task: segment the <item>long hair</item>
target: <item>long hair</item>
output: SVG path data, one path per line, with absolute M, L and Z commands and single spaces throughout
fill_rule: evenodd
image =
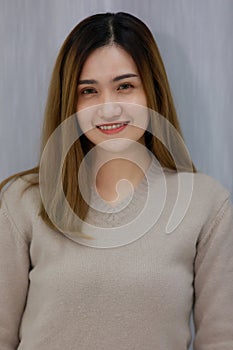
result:
M 165 118 L 172 124 L 183 140 L 183 138 L 177 117 L 164 65 L 154 38 L 147 26 L 139 18 L 127 13 L 119 12 L 117 13 L 105 13 L 93 15 L 80 22 L 70 33 L 63 44 L 58 55 L 53 71 L 48 94 L 43 127 L 40 160 L 44 149 L 50 137 L 57 127 L 70 116 L 76 113 L 78 96 L 77 84 L 84 64 L 89 55 L 98 48 L 112 44 L 116 44 L 125 50 L 133 59 L 137 67 L 147 98 L 148 108 L 157 112 Z M 92 146 L 90 141 L 83 134 L 71 147 L 66 157 L 63 169 L 63 187 L 66 198 L 70 206 L 80 219 L 84 220 L 88 210 L 88 205 L 81 195 L 78 180 L 78 173 L 81 162 Z M 145 131 L 145 145 L 156 157 L 162 166 L 176 171 L 176 164 L 170 152 L 158 138 Z M 38 174 L 40 161 L 37 167 L 11 176 L 0 184 L 0 191 L 9 180 L 28 174 Z M 54 227 L 41 201 L 41 210 L 40 215 L 49 226 Z M 156 127 L 151 119 L 150 124 L 151 131 Z M 55 211 L 57 205 L 55 197 L 53 205 Z M 38 179 L 29 185 L 39 184 Z M 191 171 L 196 172 L 193 163 Z

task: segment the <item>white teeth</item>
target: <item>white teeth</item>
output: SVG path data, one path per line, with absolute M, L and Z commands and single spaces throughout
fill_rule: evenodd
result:
M 108 125 L 98 126 L 98 128 L 100 128 L 102 130 L 107 130 L 116 129 L 122 126 L 126 125 L 126 123 L 120 123 L 118 124 L 109 125 L 107 126 Z

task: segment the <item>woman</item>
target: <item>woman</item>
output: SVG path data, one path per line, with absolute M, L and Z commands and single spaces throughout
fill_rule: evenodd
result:
M 13 178 L 12 183 L 3 191 L 0 216 L 0 246 L 1 286 L 0 341 L 1 349 L 159 349 L 188 349 L 191 339 L 189 324 L 190 314 L 193 308 L 196 332 L 194 344 L 195 349 L 233 349 L 232 315 L 233 289 L 232 279 L 233 275 L 232 247 L 233 243 L 233 216 L 229 193 L 209 176 L 196 172 L 183 142 L 163 63 L 151 33 L 144 23 L 132 15 L 124 13 L 105 13 L 89 17 L 76 26 L 66 39 L 57 58 L 52 77 L 45 116 L 40 162 L 38 167 L 13 176 L 2 183 L 1 188 Z

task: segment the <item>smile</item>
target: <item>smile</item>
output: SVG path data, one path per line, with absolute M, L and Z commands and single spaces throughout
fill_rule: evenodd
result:
M 108 134 L 112 133 L 116 133 L 121 131 L 127 126 L 129 122 L 124 122 L 120 123 L 110 124 L 98 125 L 96 126 L 99 130 L 103 132 Z

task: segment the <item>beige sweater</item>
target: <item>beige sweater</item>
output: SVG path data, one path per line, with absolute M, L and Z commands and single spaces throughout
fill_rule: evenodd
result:
M 196 332 L 194 346 L 195 350 L 233 350 L 233 212 L 228 192 L 220 184 L 210 177 L 199 173 L 194 175 L 194 184 L 191 202 L 187 212 L 179 226 L 170 235 L 165 232 L 166 222 L 175 202 L 177 185 L 177 175 L 169 171 L 166 175 L 167 187 L 167 195 L 164 209 L 157 221 L 146 233 L 126 244 L 102 249 L 97 245 L 92 247 L 72 240 L 58 231 L 50 229 L 38 215 L 40 195 L 37 187 L 26 190 L 21 197 L 20 193 L 27 183 L 24 179 L 18 179 L 10 185 L 3 195 L 0 213 L 0 350 L 7 350 L 156 350 L 187 350 L 191 340 L 189 325 L 190 315 L 193 307 Z M 94 225 L 108 227 L 120 225 L 133 213 L 139 214 L 137 210 L 143 201 L 143 190 L 146 183 L 142 183 L 137 190 L 132 204 L 118 212 L 108 213 L 107 211 L 96 214 L 95 209 L 90 210 L 87 220 Z M 154 199 L 155 211 L 160 199 L 158 186 Z M 156 182 L 153 166 L 148 170 L 149 178 Z M 93 200 L 106 210 L 106 206 L 93 196 Z

